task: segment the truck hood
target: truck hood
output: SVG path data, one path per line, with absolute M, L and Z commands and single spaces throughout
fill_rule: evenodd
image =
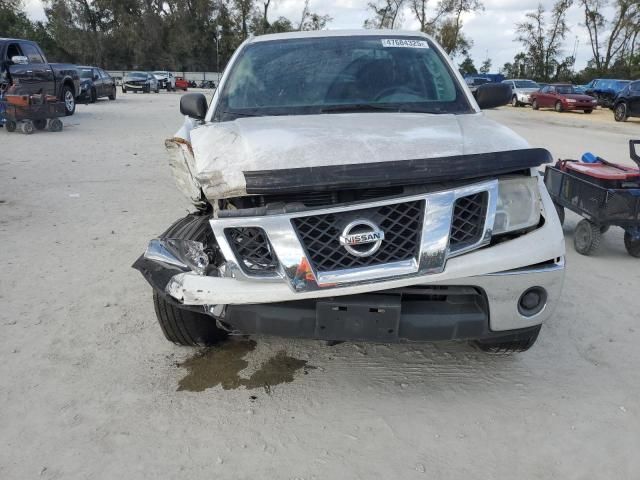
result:
M 188 170 L 209 200 L 247 195 L 245 173 L 250 172 L 361 164 L 435 158 L 527 149 L 529 145 L 511 130 L 489 119 L 482 113 L 459 115 L 439 115 L 412 113 L 375 113 L 331 114 L 296 116 L 251 117 L 223 123 L 210 123 L 182 132 L 191 143 L 193 154 Z

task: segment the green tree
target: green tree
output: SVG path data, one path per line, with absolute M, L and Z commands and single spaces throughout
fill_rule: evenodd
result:
M 487 74 L 491 71 L 492 62 L 490 58 L 486 58 L 488 59 L 484 60 L 479 70 L 480 74 Z
M 477 74 L 478 72 L 474 64 L 472 59 L 467 55 L 464 59 L 459 65 L 459 71 L 464 75 L 470 75 Z

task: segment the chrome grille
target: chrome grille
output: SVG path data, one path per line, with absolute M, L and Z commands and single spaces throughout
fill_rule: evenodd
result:
M 483 233 L 485 220 L 486 216 L 488 195 L 486 191 L 459 198 L 455 202 L 450 233 L 450 240 L 449 245 L 452 252 L 474 244 L 480 240 Z
M 292 222 L 312 265 L 317 271 L 325 272 L 376 265 L 411 259 L 418 256 L 418 252 L 424 207 L 424 201 L 419 200 L 408 202 L 385 205 L 373 208 L 293 218 Z M 357 257 L 349 253 L 339 242 L 339 238 L 346 225 L 356 219 L 365 219 L 375 222 L 385 233 L 385 237 L 379 250 L 368 257 Z
M 240 262 L 242 268 L 248 273 L 256 274 L 273 272 L 277 269 L 278 263 L 275 255 L 272 251 L 271 247 L 265 233 L 261 228 L 253 227 L 244 227 L 242 228 L 229 228 L 225 230 L 229 243 Z

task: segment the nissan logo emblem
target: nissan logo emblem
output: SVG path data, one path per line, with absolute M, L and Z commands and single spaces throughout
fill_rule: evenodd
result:
M 355 220 L 348 224 L 344 229 L 340 237 L 340 244 L 351 254 L 357 257 L 368 257 L 378 251 L 385 237 L 384 232 L 375 224 L 368 220 Z

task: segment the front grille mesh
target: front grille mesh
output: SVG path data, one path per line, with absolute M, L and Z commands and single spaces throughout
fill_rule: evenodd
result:
M 265 233 L 261 228 L 253 227 L 244 227 L 242 228 L 230 228 L 225 230 L 229 242 L 244 271 L 251 274 L 270 273 L 276 271 L 278 264 L 277 259 L 271 248 L 270 244 Z
M 451 251 L 458 250 L 474 244 L 480 240 L 483 232 L 486 214 L 488 196 L 487 192 L 481 192 L 475 194 L 463 197 L 457 199 L 454 208 L 451 228 L 450 233 L 450 247 Z
M 383 264 L 417 257 L 421 230 L 424 201 L 413 201 L 360 210 L 294 218 L 292 222 L 313 266 L 318 271 L 324 272 Z M 339 238 L 346 225 L 356 219 L 367 219 L 377 224 L 386 234 L 379 251 L 368 257 L 357 257 L 349 253 L 339 242 Z

